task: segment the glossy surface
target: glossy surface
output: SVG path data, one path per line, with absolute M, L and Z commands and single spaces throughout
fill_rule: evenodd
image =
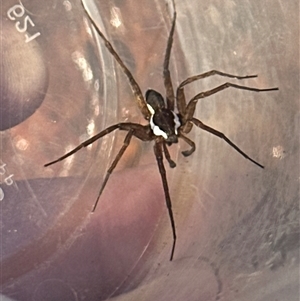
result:
M 299 286 L 299 173 L 299 126 L 299 19 L 297 2 L 267 1 L 214 1 L 177 3 L 178 17 L 171 68 L 175 84 L 191 75 L 215 69 L 241 75 L 258 74 L 258 79 L 247 80 L 245 84 L 261 88 L 279 86 L 280 91 L 260 94 L 229 89 L 201 101 L 197 108 L 196 116 L 207 124 L 223 132 L 240 147 L 266 167 L 262 170 L 250 163 L 219 139 L 195 128 L 190 136 L 197 144 L 197 151 L 187 159 L 179 153 L 187 147 L 184 143 L 173 147 L 172 157 L 177 163 L 177 168 L 167 171 L 178 234 L 178 243 L 173 263 L 168 262 L 171 234 L 162 188 L 151 145 L 134 143 L 111 178 L 95 213 L 89 214 L 105 171 L 125 137 L 121 134 L 111 136 L 50 169 L 44 169 L 43 164 L 58 157 L 89 136 L 118 121 L 143 121 L 142 117 L 131 98 L 131 92 L 124 77 L 100 42 L 99 57 L 79 2 L 22 1 L 41 35 L 34 40 L 39 43 L 49 75 L 46 95 L 38 109 L 24 121 L 0 134 L 2 148 L 1 163 L 2 280 L 2 293 L 18 300 L 104 300 L 113 295 L 112 300 L 185 300 L 193 300 L 298 300 Z M 164 94 L 161 76 L 163 57 L 170 22 L 164 1 L 132 1 L 124 3 L 98 4 L 100 13 L 99 26 L 105 26 L 105 32 L 133 72 L 143 91 L 152 88 Z M 223 83 L 224 79 L 218 77 L 204 80 L 186 89 L 189 97 Z M 2 18 L 9 22 L 5 12 L 16 3 L 5 0 Z

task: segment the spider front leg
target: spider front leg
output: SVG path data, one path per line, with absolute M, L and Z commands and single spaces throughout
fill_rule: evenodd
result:
M 163 72 L 164 84 L 166 91 L 167 108 L 173 111 L 174 109 L 174 99 L 175 101 L 174 93 L 171 76 L 170 74 L 169 65 L 170 57 L 172 48 L 173 40 L 174 33 L 176 21 L 176 9 L 175 5 L 174 0 L 172 1 L 173 5 L 173 11 L 174 9 L 172 24 L 168 39 L 165 55 L 163 67 Z
M 171 224 L 173 236 L 173 244 L 170 257 L 170 261 L 172 261 L 175 249 L 176 239 L 176 232 L 175 223 L 173 215 L 171 199 L 170 197 L 168 185 L 166 175 L 166 171 L 163 162 L 163 143 L 162 137 L 160 137 L 155 140 L 154 149 L 154 151 L 158 166 L 162 181 L 165 197 L 166 204 Z
M 95 21 L 91 16 L 89 12 L 86 7 L 85 2 L 81 0 L 81 4 L 89 19 L 91 23 L 95 29 L 98 34 L 104 42 L 105 46 L 112 55 L 126 76 L 131 87 L 133 93 L 135 97 L 135 100 L 145 119 L 149 121 L 150 115 L 150 113 L 147 107 L 147 103 L 146 102 L 139 86 L 137 82 L 131 72 L 128 68 L 124 63 L 117 52 L 114 48 L 113 46 L 105 36 L 97 25 Z

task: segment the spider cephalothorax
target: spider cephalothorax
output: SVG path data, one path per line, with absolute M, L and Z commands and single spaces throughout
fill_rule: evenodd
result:
M 166 95 L 165 102 L 162 95 L 154 90 L 148 90 L 144 98 L 139 86 L 132 74 L 123 62 L 113 47 L 96 24 L 87 11 L 83 3 L 83 7 L 86 12 L 89 19 L 97 32 L 104 42 L 106 47 L 113 56 L 127 77 L 130 85 L 133 92 L 136 103 L 145 119 L 149 121 L 149 125 L 143 125 L 128 122 L 115 124 L 110 126 L 94 136 L 90 138 L 63 156 L 52 162 L 45 164 L 46 167 L 66 158 L 75 153 L 82 148 L 87 146 L 104 136 L 117 129 L 122 130 L 127 132 L 122 146 L 107 172 L 92 211 L 95 210 L 103 190 L 110 176 L 129 144 L 133 136 L 143 141 L 154 141 L 154 151 L 162 181 L 165 197 L 166 204 L 168 211 L 172 228 L 173 242 L 170 259 L 173 259 L 176 241 L 176 231 L 169 191 L 163 159 L 165 158 L 173 169 L 176 165 L 171 158 L 167 147 L 178 142 L 178 138 L 184 140 L 191 148 L 182 152 L 183 156 L 189 156 L 195 151 L 196 147 L 194 142 L 184 135 L 189 133 L 194 125 L 222 139 L 247 159 L 263 169 L 263 166 L 251 158 L 222 133 L 206 125 L 198 119 L 194 117 L 196 106 L 199 99 L 207 97 L 230 87 L 257 92 L 278 90 L 278 88 L 259 89 L 235 84 L 227 82 L 210 90 L 199 93 L 186 103 L 184 91 L 185 86 L 197 80 L 212 76 L 217 75 L 229 78 L 244 79 L 258 77 L 254 75 L 239 76 L 214 70 L 190 77 L 183 81 L 178 87 L 175 94 L 173 88 L 172 81 L 169 69 L 169 63 L 173 40 L 176 18 L 176 13 L 174 0 L 172 0 L 174 10 L 172 24 L 168 39 L 163 66 L 163 76 Z M 175 103 L 178 113 L 174 113 Z

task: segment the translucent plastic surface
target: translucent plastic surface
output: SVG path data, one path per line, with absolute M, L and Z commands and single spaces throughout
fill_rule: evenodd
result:
M 110 125 L 122 121 L 145 122 L 135 103 L 127 80 L 99 37 L 95 35 L 79 1 L 17 1 L 5 0 L 2 5 L 1 52 L 1 155 L 0 159 L 1 241 L 1 294 L 16 300 L 179 300 L 200 301 L 219 300 L 299 300 L 299 5 L 298 1 L 217 1 L 177 1 L 177 21 L 170 65 L 174 87 L 189 76 L 214 69 L 238 75 L 259 74 L 257 79 L 233 82 L 259 88 L 280 87 L 278 92 L 259 93 L 229 89 L 199 101 L 195 116 L 225 134 L 250 156 L 265 166 L 264 171 L 246 160 L 222 140 L 196 128 L 188 135 L 198 146 L 192 156 L 185 158 L 179 153 L 188 147 L 183 141 L 169 149 L 178 166 L 171 170 L 166 166 L 178 237 L 173 263 L 169 261 L 172 242 L 171 230 L 161 182 L 151 144 L 134 140 L 107 184 L 95 214 L 91 211 L 106 171 L 122 144 L 124 132 L 113 133 L 66 160 L 46 168 L 44 164 L 56 159 L 86 139 Z M 150 87 L 165 95 L 162 76 L 164 52 L 171 22 L 172 8 L 169 2 L 158 0 L 99 1 L 87 3 L 94 18 L 132 72 L 144 92 Z M 215 76 L 190 85 L 186 89 L 187 98 L 224 83 L 228 79 Z

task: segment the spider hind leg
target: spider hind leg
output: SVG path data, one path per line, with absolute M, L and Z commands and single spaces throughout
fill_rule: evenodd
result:
M 162 140 L 158 138 L 155 142 L 154 147 L 154 152 L 157 162 L 159 170 L 159 174 L 160 173 L 164 191 L 166 204 L 168 211 L 169 216 L 172 229 L 173 239 L 173 243 L 171 251 L 170 260 L 171 261 L 172 261 L 174 254 L 177 236 L 176 235 L 176 230 L 174 218 L 173 213 L 171 200 L 169 192 L 168 184 L 166 175 L 166 171 L 163 162 L 163 142 Z
M 232 147 L 244 157 L 249 160 L 253 163 L 261 168 L 264 168 L 264 166 L 259 163 L 251 158 L 236 145 L 228 138 L 221 132 L 218 131 L 206 125 L 199 120 L 195 118 L 193 118 L 192 121 L 196 126 L 218 137 L 224 140 Z

